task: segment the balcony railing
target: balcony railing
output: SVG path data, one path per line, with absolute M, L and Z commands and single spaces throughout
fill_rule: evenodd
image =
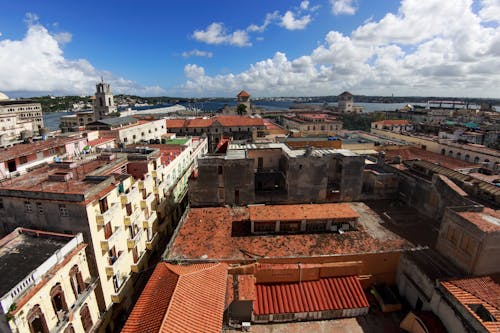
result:
M 99 226 L 104 226 L 104 225 L 112 220 L 114 215 L 118 212 L 119 204 L 117 203 L 112 203 L 111 205 L 106 212 L 102 213 L 101 212 L 97 210 L 96 213 L 96 224 Z
M 124 222 L 125 226 L 128 226 L 135 222 L 138 222 L 140 218 L 141 212 L 141 210 L 137 209 L 135 209 L 130 215 L 126 215 L 124 218 Z
M 121 277 L 120 280 L 120 286 L 118 290 L 115 290 L 113 294 L 111 294 L 111 300 L 115 303 L 121 303 L 124 298 L 128 293 L 127 292 L 129 289 L 129 285 L 131 281 L 130 277 L 131 276 L 127 274 L 127 275 Z
M 157 215 L 156 211 L 152 211 L 143 222 L 143 227 L 146 228 L 153 228 L 153 224 L 155 223 L 157 219 Z
M 151 240 L 148 240 L 146 243 L 146 248 L 149 250 L 153 250 L 155 248 L 159 238 L 158 232 L 155 232 Z
M 141 266 L 145 260 L 144 260 L 146 256 L 145 257 L 146 251 L 142 251 L 142 252 L 137 259 L 131 266 L 131 271 L 136 273 L 140 271 L 141 270 Z
M 141 200 L 140 203 L 142 209 L 148 208 L 152 208 L 152 205 L 155 199 L 155 197 L 153 193 L 149 193 L 146 197 Z
M 128 249 L 131 249 L 135 247 L 140 241 L 142 237 L 143 233 L 143 229 L 141 228 L 140 228 L 133 238 L 131 238 L 127 239 L 127 243 Z
M 123 261 L 126 255 L 126 253 L 125 252 L 121 252 L 117 257 L 107 257 L 108 261 L 106 266 L 105 267 L 106 273 L 108 277 L 111 277 L 119 272 L 119 268 Z
M 135 186 L 133 186 L 128 193 L 121 193 L 120 196 L 121 202 L 123 205 L 130 204 L 128 203 L 133 204 L 139 197 L 139 189 Z
M 103 240 L 101 240 L 101 248 L 105 251 L 109 251 L 119 240 L 122 235 L 123 230 L 122 227 L 116 227 L 114 231 L 111 236 L 107 239 Z

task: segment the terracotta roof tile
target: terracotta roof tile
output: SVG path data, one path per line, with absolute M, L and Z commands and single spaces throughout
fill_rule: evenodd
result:
M 395 126 L 408 125 L 410 124 L 408 120 L 384 120 L 375 122 L 373 123 L 375 124 L 389 126 Z
M 143 332 L 155 333 L 160 332 L 164 333 L 177 332 L 220 332 L 222 328 L 222 320 L 225 302 L 227 275 L 227 266 L 223 264 L 216 264 L 174 265 L 166 263 L 159 263 L 156 268 L 123 328 L 122 333 Z
M 471 278 L 443 281 L 442 280 L 441 285 L 490 332 L 495 332 L 500 330 L 500 275 L 496 275 L 492 276 L 476 277 Z M 470 308 L 469 304 L 481 304 L 497 321 L 484 321 Z
M 285 221 L 331 219 L 356 219 L 360 216 L 347 204 L 341 203 L 332 203 L 328 204 L 312 204 L 290 205 L 272 205 L 268 206 L 264 205 L 250 206 L 248 207 L 250 220 L 255 221 Z
M 500 210 L 494 210 L 486 207 L 480 212 L 457 212 L 457 214 L 464 218 L 475 225 L 481 230 L 485 232 L 500 232 Z
M 344 277 L 337 277 L 323 278 L 318 280 L 289 283 L 267 284 L 256 284 L 256 300 L 254 303 L 253 311 L 255 315 L 314 312 L 332 310 L 368 308 L 369 305 L 358 278 L 354 276 L 346 276 Z
M 238 97 L 250 97 L 250 94 L 244 90 L 243 90 L 239 92 L 237 96 Z
M 447 156 L 435 153 L 425 150 L 413 147 L 397 148 L 393 147 L 389 148 L 385 147 L 380 150 L 385 151 L 386 157 L 389 158 L 397 156 L 401 156 L 402 160 L 413 160 L 418 159 L 427 161 L 433 163 L 438 163 L 443 166 L 450 169 L 455 170 L 461 169 L 470 168 L 474 167 L 474 164 L 464 161 L 459 160 L 452 157 Z

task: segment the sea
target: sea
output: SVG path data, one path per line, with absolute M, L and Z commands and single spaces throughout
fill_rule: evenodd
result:
M 356 103 L 355 106 L 364 106 L 364 112 L 385 111 L 394 111 L 403 108 L 405 105 L 414 103 Z M 215 112 L 221 109 L 226 105 L 235 106 L 237 102 L 223 102 L 213 101 L 211 102 L 201 102 L 186 104 L 182 104 L 187 107 L 201 110 L 201 112 Z M 268 110 L 287 110 L 290 106 L 296 102 L 290 101 L 264 101 L 255 100 L 251 102 L 258 107 Z M 61 116 L 70 115 L 74 114 L 74 112 L 69 111 L 67 112 L 57 112 L 44 114 L 44 124 L 50 131 L 58 130 Z M 168 104 L 159 104 L 153 106 L 136 108 L 140 111 L 146 111 L 149 109 L 172 106 Z M 336 106 L 338 103 L 328 103 L 329 106 Z M 311 103 L 315 105 L 319 103 Z M 427 106 L 423 104 L 422 107 Z M 500 106 L 496 108 L 499 110 Z

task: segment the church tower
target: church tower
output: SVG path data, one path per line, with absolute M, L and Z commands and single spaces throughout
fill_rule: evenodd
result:
M 95 120 L 99 120 L 105 118 L 109 116 L 109 114 L 117 112 L 117 109 L 114 103 L 113 95 L 110 88 L 110 84 L 104 82 L 101 77 L 101 82 L 96 84 L 96 89 L 95 98 L 93 106 Z

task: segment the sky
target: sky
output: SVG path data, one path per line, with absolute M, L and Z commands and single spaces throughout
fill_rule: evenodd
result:
M 13 98 L 46 95 L 91 95 L 101 77 L 111 84 L 113 92 L 146 96 L 208 97 L 232 97 L 244 88 L 254 97 L 285 96 L 314 96 L 337 95 L 345 90 L 361 95 L 434 96 L 500 98 L 500 0 L 312 0 L 308 1 L 170 0 L 120 0 L 78 1 L 0 0 L 0 90 Z

